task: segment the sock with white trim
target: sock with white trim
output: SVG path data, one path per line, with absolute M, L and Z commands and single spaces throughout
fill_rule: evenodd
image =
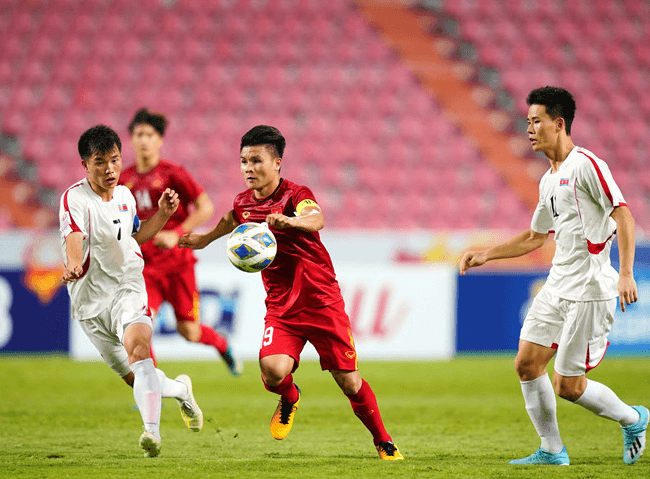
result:
M 160 435 L 159 428 L 160 424 L 161 402 L 161 386 L 153 364 L 153 360 L 149 358 L 132 363 L 131 368 L 134 374 L 134 379 L 133 390 L 135 401 L 141 414 L 144 423 L 145 429 L 153 434 L 156 438 L 160 440 Z
M 525 406 L 529 416 L 541 440 L 541 447 L 548 452 L 555 454 L 561 452 L 563 448 L 563 443 L 559 431 L 556 413 L 556 399 L 555 392 L 547 373 L 533 380 L 521 382 L 521 387 L 525 402 Z
M 613 420 L 624 426 L 630 425 L 636 423 L 639 419 L 639 413 L 630 406 L 621 401 L 615 393 L 610 388 L 603 384 L 592 380 L 587 380 L 587 386 L 583 394 L 574 402 L 599 416 Z

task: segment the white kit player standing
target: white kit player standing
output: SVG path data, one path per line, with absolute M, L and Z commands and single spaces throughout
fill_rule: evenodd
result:
M 622 427 L 624 439 L 623 461 L 632 465 L 643 453 L 648 422 L 648 409 L 642 406 L 630 406 L 621 401 L 611 389 L 598 382 L 586 379 L 586 373 L 603 359 L 608 343 L 607 338 L 613 323 L 617 295 L 623 313 L 625 306 L 637 301 L 637 289 L 633 274 L 635 241 L 633 217 L 606 163 L 587 150 L 575 146 L 571 138 L 571 128 L 576 108 L 574 97 L 561 87 L 543 87 L 532 91 L 526 99 L 529 107 L 527 132 L 534 151 L 541 151 L 548 157 L 551 167 L 541 180 L 539 202 L 528 230 L 499 245 L 483 251 L 467 251 L 460 260 L 460 274 L 494 259 L 518 257 L 541 247 L 551 232 L 555 234 L 556 249 L 547 281 L 535 298 L 523 324 L 515 366 L 520 379 L 527 412 L 541 440 L 541 447 L 530 456 L 511 461 L 511 464 L 543 464 L 568 465 L 570 460 L 560 435 L 557 421 L 555 391 L 560 396 L 600 416 L 618 422 Z M 610 251 L 615 234 L 619 239 L 620 274 L 611 266 Z M 548 378 L 546 367 L 556 353 L 553 383 Z
M 161 397 L 174 397 L 179 403 L 182 416 L 189 428 L 196 431 L 201 429 L 203 422 L 202 413 L 193 396 L 191 381 L 187 375 L 181 375 L 174 380 L 169 379 L 161 370 L 155 368 L 149 352 L 152 333 L 152 325 L 143 275 L 144 262 L 139 245 L 151 239 L 164 225 L 178 207 L 178 196 L 173 190 L 167 189 L 160 199 L 157 213 L 141 225 L 137 216 L 135 199 L 127 187 L 118 185 L 122 164 L 120 138 L 113 130 L 102 124 L 88 130 L 81 135 L 78 146 L 83 166 L 87 173 L 87 177 L 68 188 L 62 196 L 60 206 L 60 225 L 65 268 L 62 280 L 66 282 L 71 300 L 72 314 L 108 365 L 129 385 L 133 387 L 135 400 L 146 428 L 139 441 L 146 457 L 158 456 L 161 446 L 159 427 L 160 423 Z

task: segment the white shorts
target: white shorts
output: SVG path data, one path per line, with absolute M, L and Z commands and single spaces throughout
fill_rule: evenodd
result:
M 99 352 L 104 360 L 121 378 L 131 372 L 126 351 L 123 344 L 124 332 L 129 325 L 136 323 L 144 323 L 153 328 L 152 319 L 148 316 L 147 299 L 146 292 L 130 290 L 119 290 L 113 299 L 105 310 L 95 317 L 79 320 L 79 325 Z
M 557 349 L 554 369 L 559 374 L 566 377 L 581 376 L 598 365 L 603 358 L 609 343 L 607 338 L 613 324 L 617 299 L 601 301 L 573 301 L 559 298 L 542 288 L 535 298 L 525 319 L 519 338 L 543 346 Z

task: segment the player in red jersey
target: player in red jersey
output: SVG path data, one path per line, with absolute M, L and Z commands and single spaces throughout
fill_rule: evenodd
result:
M 270 425 L 272 436 L 277 439 L 284 439 L 291 429 L 301 391 L 293 382 L 292 373 L 298 368 L 301 351 L 308 340 L 319 353 L 322 370 L 329 370 L 339 386 L 349 399 L 354 412 L 372 434 L 374 443 L 382 460 L 404 459 L 384 427 L 374 393 L 358 372 L 357 357 L 349 321 L 330 257 L 317 232 L 325 226 L 323 214 L 309 188 L 280 177 L 285 140 L 276 128 L 259 124 L 242 137 L 240 149 L 240 166 L 248 189 L 235 197 L 233 209 L 225 214 L 214 229 L 207 233 L 186 235 L 179 240 L 179 246 L 197 249 L 204 248 L 213 241 L 231 232 L 239 224 L 246 222 L 267 222 L 278 243 L 277 255 L 271 265 L 261 273 L 267 295 L 264 337 L 259 356 L 262 379 L 267 390 L 281 395 Z
M 145 220 L 154 214 L 159 197 L 166 188 L 173 188 L 179 195 L 180 205 L 176 213 L 170 218 L 165 229 L 161 231 L 151 240 L 141 246 L 145 261 L 144 274 L 150 307 L 155 313 L 164 301 L 168 301 L 173 308 L 177 319 L 177 331 L 189 341 L 213 346 L 218 351 L 233 375 L 238 376 L 242 373 L 242 362 L 233 355 L 226 338 L 207 325 L 199 323 L 199 295 L 196 285 L 194 266 L 196 259 L 191 250 L 177 248 L 179 237 L 208 221 L 213 214 L 213 206 L 207 194 L 183 167 L 161 158 L 160 151 L 167 121 L 163 115 L 142 108 L 135 115 L 129 126 L 131 142 L 136 158 L 135 164 L 123 171 L 120 181 L 134 193 L 140 217 Z

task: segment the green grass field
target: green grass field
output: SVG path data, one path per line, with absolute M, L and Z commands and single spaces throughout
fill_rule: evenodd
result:
M 242 477 L 369 477 L 504 478 L 650 478 L 650 451 L 633 467 L 622 464 L 622 434 L 617 424 L 597 417 L 575 405 L 559 400 L 558 413 L 561 431 L 573 464 L 568 468 L 507 465 L 510 459 L 530 454 L 540 443 L 527 417 L 511 357 L 481 358 L 477 356 L 438 362 L 361 362 L 361 374 L 375 390 L 387 428 L 407 460 L 396 462 L 379 461 L 370 437 L 327 372 L 321 372 L 316 362 L 304 362 L 294 376 L 303 393 L 293 430 L 284 442 L 272 439 L 267 426 L 278 399 L 262 387 L 257 364 L 248 361 L 243 377 L 231 378 L 220 362 L 165 362 L 158 364 L 170 378 L 185 372 L 193 378 L 195 394 L 207 420 L 201 433 L 192 433 L 184 427 L 175 400 L 165 399 L 162 411 L 163 454 L 156 458 L 144 458 L 137 444 L 142 425 L 130 389 L 101 362 L 78 363 L 65 358 L 0 357 L 0 375 L 3 379 L 0 407 L 0 477 L 22 478 L 137 477 L 165 478 Z M 589 377 L 609 384 L 627 403 L 650 405 L 650 359 L 607 358 Z

